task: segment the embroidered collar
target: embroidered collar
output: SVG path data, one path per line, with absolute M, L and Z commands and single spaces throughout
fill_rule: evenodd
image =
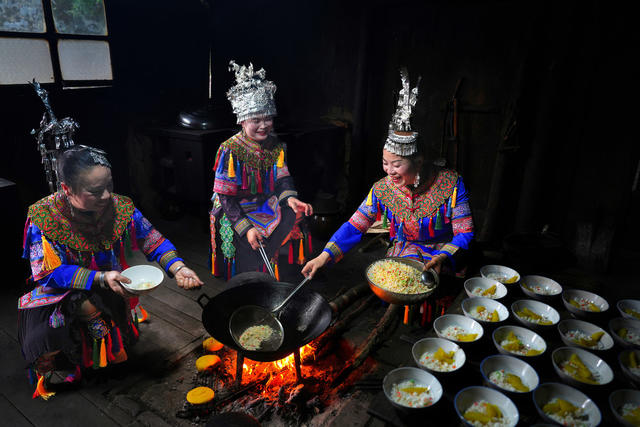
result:
M 458 173 L 452 170 L 441 170 L 431 186 L 426 192 L 413 196 L 413 204 L 412 201 L 412 195 L 409 189 L 396 186 L 388 176 L 375 183 L 373 189 L 375 195 L 393 214 L 401 222 L 406 221 L 412 218 L 419 219 L 435 215 L 438 209 L 452 194 L 458 179 Z
M 221 144 L 221 147 L 231 150 L 234 156 L 245 164 L 255 169 L 266 170 L 272 167 L 277 161 L 281 151 L 284 149 L 284 144 L 277 140 L 271 149 L 267 149 L 258 142 L 240 132 Z
M 70 221 L 63 213 L 68 210 L 67 203 L 62 193 L 58 192 L 42 199 L 29 207 L 28 214 L 29 219 L 38 227 L 47 239 L 60 243 L 75 251 L 98 251 L 111 249 L 115 242 L 121 238 L 135 209 L 132 201 L 128 197 L 115 194 L 112 194 L 113 206 L 115 213 L 112 232 L 108 238 L 104 238 L 99 242 L 90 241 L 81 234 L 73 231 Z

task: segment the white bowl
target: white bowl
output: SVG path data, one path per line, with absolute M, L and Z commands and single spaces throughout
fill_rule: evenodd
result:
M 565 382 L 575 387 L 582 388 L 589 388 L 592 390 L 604 386 L 612 381 L 614 376 L 613 372 L 609 365 L 602 359 L 589 351 L 574 347 L 560 347 L 552 352 L 552 363 L 555 370 L 559 377 Z M 596 379 L 597 384 L 593 384 L 581 381 L 564 372 L 561 367 L 562 363 L 568 361 L 572 354 L 576 354 Z
M 474 277 L 466 280 L 464 283 L 464 289 L 469 297 L 482 297 L 481 292 L 486 290 L 495 285 L 496 287 L 495 293 L 485 296 L 485 297 L 498 300 L 507 295 L 507 287 L 498 281 L 482 277 Z
M 445 375 L 459 370 L 466 363 L 466 357 L 465 353 L 461 347 L 455 343 L 447 339 L 432 337 L 428 337 L 420 340 L 415 343 L 412 348 L 412 354 L 415 362 L 418 367 L 427 371 L 435 375 Z M 446 353 L 454 351 L 454 361 L 451 371 L 442 371 L 431 368 L 425 365 L 421 362 L 422 356 L 426 353 L 435 353 L 441 347 Z
M 566 346 L 579 347 L 591 351 L 605 351 L 611 349 L 614 344 L 613 337 L 603 329 L 591 323 L 585 321 L 574 319 L 566 319 L 559 322 L 557 328 L 560 335 L 561 339 Z M 572 340 L 568 337 L 568 333 L 572 331 L 578 331 L 590 336 L 597 332 L 602 332 L 604 333 L 599 341 L 598 347 L 588 347 Z
M 480 272 L 481 276 L 487 278 L 498 281 L 508 286 L 514 284 L 518 283 L 520 280 L 520 274 L 515 270 L 511 268 L 505 266 L 499 265 L 486 265 L 480 268 Z M 504 283 L 508 281 L 510 283 Z
M 479 322 L 469 317 L 457 314 L 446 314 L 434 319 L 433 327 L 438 337 L 450 340 L 463 345 L 478 341 L 482 337 L 484 332 L 482 327 Z M 445 336 L 445 331 L 450 327 L 456 327 L 460 328 L 469 334 L 477 334 L 476 338 L 472 341 L 460 341 L 454 338 Z
M 623 338 L 619 334 L 620 329 L 623 328 L 633 332 L 636 337 L 640 337 L 640 320 L 629 319 L 629 318 L 618 317 L 610 320 L 608 326 L 610 332 L 615 342 L 622 347 L 627 348 L 640 349 L 640 338 L 634 343 Z
M 524 326 L 537 331 L 546 331 L 557 325 L 560 319 L 559 313 L 549 305 L 539 301 L 531 300 L 517 300 L 511 306 L 511 310 L 515 318 Z M 533 312 L 544 317 L 550 321 L 551 323 L 547 325 L 542 324 L 531 321 L 519 316 L 517 313 L 526 308 L 527 308 Z
M 128 292 L 135 294 L 142 294 L 150 292 L 158 286 L 162 281 L 164 277 L 162 270 L 154 266 L 148 265 L 139 265 L 128 268 L 120 273 L 122 275 L 130 279 L 132 282 L 128 284 L 123 282 L 120 283 Z
M 562 286 L 555 281 L 544 276 L 532 275 L 521 277 L 520 283 L 520 287 L 524 294 L 533 299 L 544 301 L 551 301 L 562 293 Z
M 498 389 L 502 392 L 507 394 L 522 395 L 532 391 L 539 385 L 539 377 L 535 370 L 527 363 L 522 360 L 512 356 L 504 355 L 492 355 L 485 358 L 480 365 L 480 370 L 486 383 L 491 387 Z M 520 377 L 522 384 L 529 388 L 529 391 L 525 392 L 510 390 L 499 385 L 493 382 L 490 378 L 492 372 L 503 370 L 507 373 L 511 373 Z
M 640 391 L 629 389 L 620 389 L 622 390 L 617 390 L 611 393 L 609 397 L 609 405 L 611 410 L 618 421 L 622 426 L 634 427 L 635 425 L 623 418 L 621 409 L 626 404 L 632 404 L 636 406 L 640 406 Z
M 383 379 L 383 390 L 386 397 L 392 405 L 404 411 L 413 412 L 431 407 L 439 401 L 443 393 L 443 389 L 439 381 L 430 373 L 414 367 L 400 367 L 389 372 Z M 433 401 L 430 405 L 421 407 L 411 407 L 392 400 L 392 390 L 394 384 L 399 384 L 412 378 L 417 383 L 428 387 L 433 398 Z
M 635 373 L 631 370 L 630 363 L 630 356 L 633 352 L 635 355 L 637 366 L 640 367 L 640 350 L 628 349 L 621 352 L 618 356 L 618 362 L 623 374 L 637 386 L 640 386 L 640 373 Z
M 526 328 L 517 326 L 506 325 L 498 327 L 493 333 L 492 338 L 493 342 L 499 353 L 519 357 L 526 358 L 526 360 L 533 360 L 545 353 L 547 346 L 545 340 L 534 332 Z M 523 355 L 509 351 L 502 347 L 500 344 L 507 336 L 509 332 L 513 332 L 524 345 L 531 349 L 537 350 L 541 350 L 541 353 L 530 356 Z
M 479 297 L 465 298 L 461 304 L 462 309 L 465 316 L 472 318 L 484 326 L 496 326 L 507 319 L 509 316 L 509 311 L 504 305 L 499 302 L 489 298 Z M 477 309 L 480 306 L 485 308 L 485 312 L 490 313 L 497 312 L 499 320 L 495 322 L 480 319 L 478 316 Z
M 609 304 L 605 299 L 594 293 L 582 290 L 574 289 L 565 289 L 562 293 L 562 299 L 565 306 L 568 311 L 577 317 L 586 318 L 597 318 L 609 309 Z M 600 308 L 600 312 L 592 311 L 576 307 L 568 301 L 575 300 L 577 301 L 584 300 L 591 302 Z
M 635 320 L 640 320 L 640 318 L 626 312 L 625 313 L 625 309 L 630 309 L 634 311 L 640 315 L 640 300 L 630 299 L 624 299 L 619 301 L 615 304 L 621 316 L 625 318 L 629 318 Z
M 517 408 L 513 402 L 507 396 L 500 392 L 491 388 L 480 386 L 471 386 L 462 389 L 455 395 L 454 402 L 455 409 L 461 421 L 466 425 L 472 425 L 464 418 L 464 414 L 475 402 L 482 401 L 486 401 L 499 407 L 505 419 L 509 421 L 506 425 L 510 426 L 517 426 L 519 419 L 519 413 Z
M 556 398 L 560 398 L 565 400 L 582 409 L 583 413 L 588 416 L 586 422 L 589 427 L 594 427 L 599 425 L 602 420 L 602 416 L 600 410 L 594 402 L 582 392 L 574 388 L 564 384 L 558 383 L 542 383 L 532 394 L 533 400 L 537 411 L 544 420 L 556 424 L 560 424 L 544 412 L 543 409 L 544 405 Z

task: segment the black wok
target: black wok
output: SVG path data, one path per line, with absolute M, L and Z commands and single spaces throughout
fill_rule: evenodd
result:
M 274 281 L 264 274 L 242 273 L 228 283 L 234 282 L 238 284 L 226 290 L 211 298 L 203 294 L 198 298 L 198 302 L 203 308 L 202 321 L 205 328 L 212 337 L 229 347 L 241 353 L 249 359 L 263 362 L 279 360 L 285 357 L 322 334 L 329 325 L 332 319 L 332 310 L 328 302 L 319 294 L 307 288 L 303 288 L 298 291 L 281 311 L 280 318 L 284 331 L 284 341 L 279 349 L 271 352 L 248 351 L 238 346 L 231 336 L 229 329 L 229 320 L 232 313 L 240 306 L 251 304 L 262 306 L 270 310 L 283 301 L 296 285 Z M 242 274 L 247 275 L 248 279 L 243 281 Z M 206 297 L 207 303 L 202 302 Z

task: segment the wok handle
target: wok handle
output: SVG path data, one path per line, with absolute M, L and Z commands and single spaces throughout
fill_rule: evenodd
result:
M 203 293 L 196 299 L 197 303 L 204 309 L 211 299 L 207 295 Z M 204 299 L 208 300 L 204 303 L 200 300 Z
M 307 275 L 300 283 L 289 295 L 282 303 L 275 308 L 274 308 L 272 312 L 276 312 L 280 310 L 296 293 L 305 283 L 311 279 L 311 277 Z

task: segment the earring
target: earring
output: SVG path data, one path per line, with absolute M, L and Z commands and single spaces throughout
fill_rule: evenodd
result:
M 415 189 L 416 188 L 419 186 L 420 182 L 420 177 L 419 173 L 418 173 L 415 178 L 414 184 L 413 184 Z

